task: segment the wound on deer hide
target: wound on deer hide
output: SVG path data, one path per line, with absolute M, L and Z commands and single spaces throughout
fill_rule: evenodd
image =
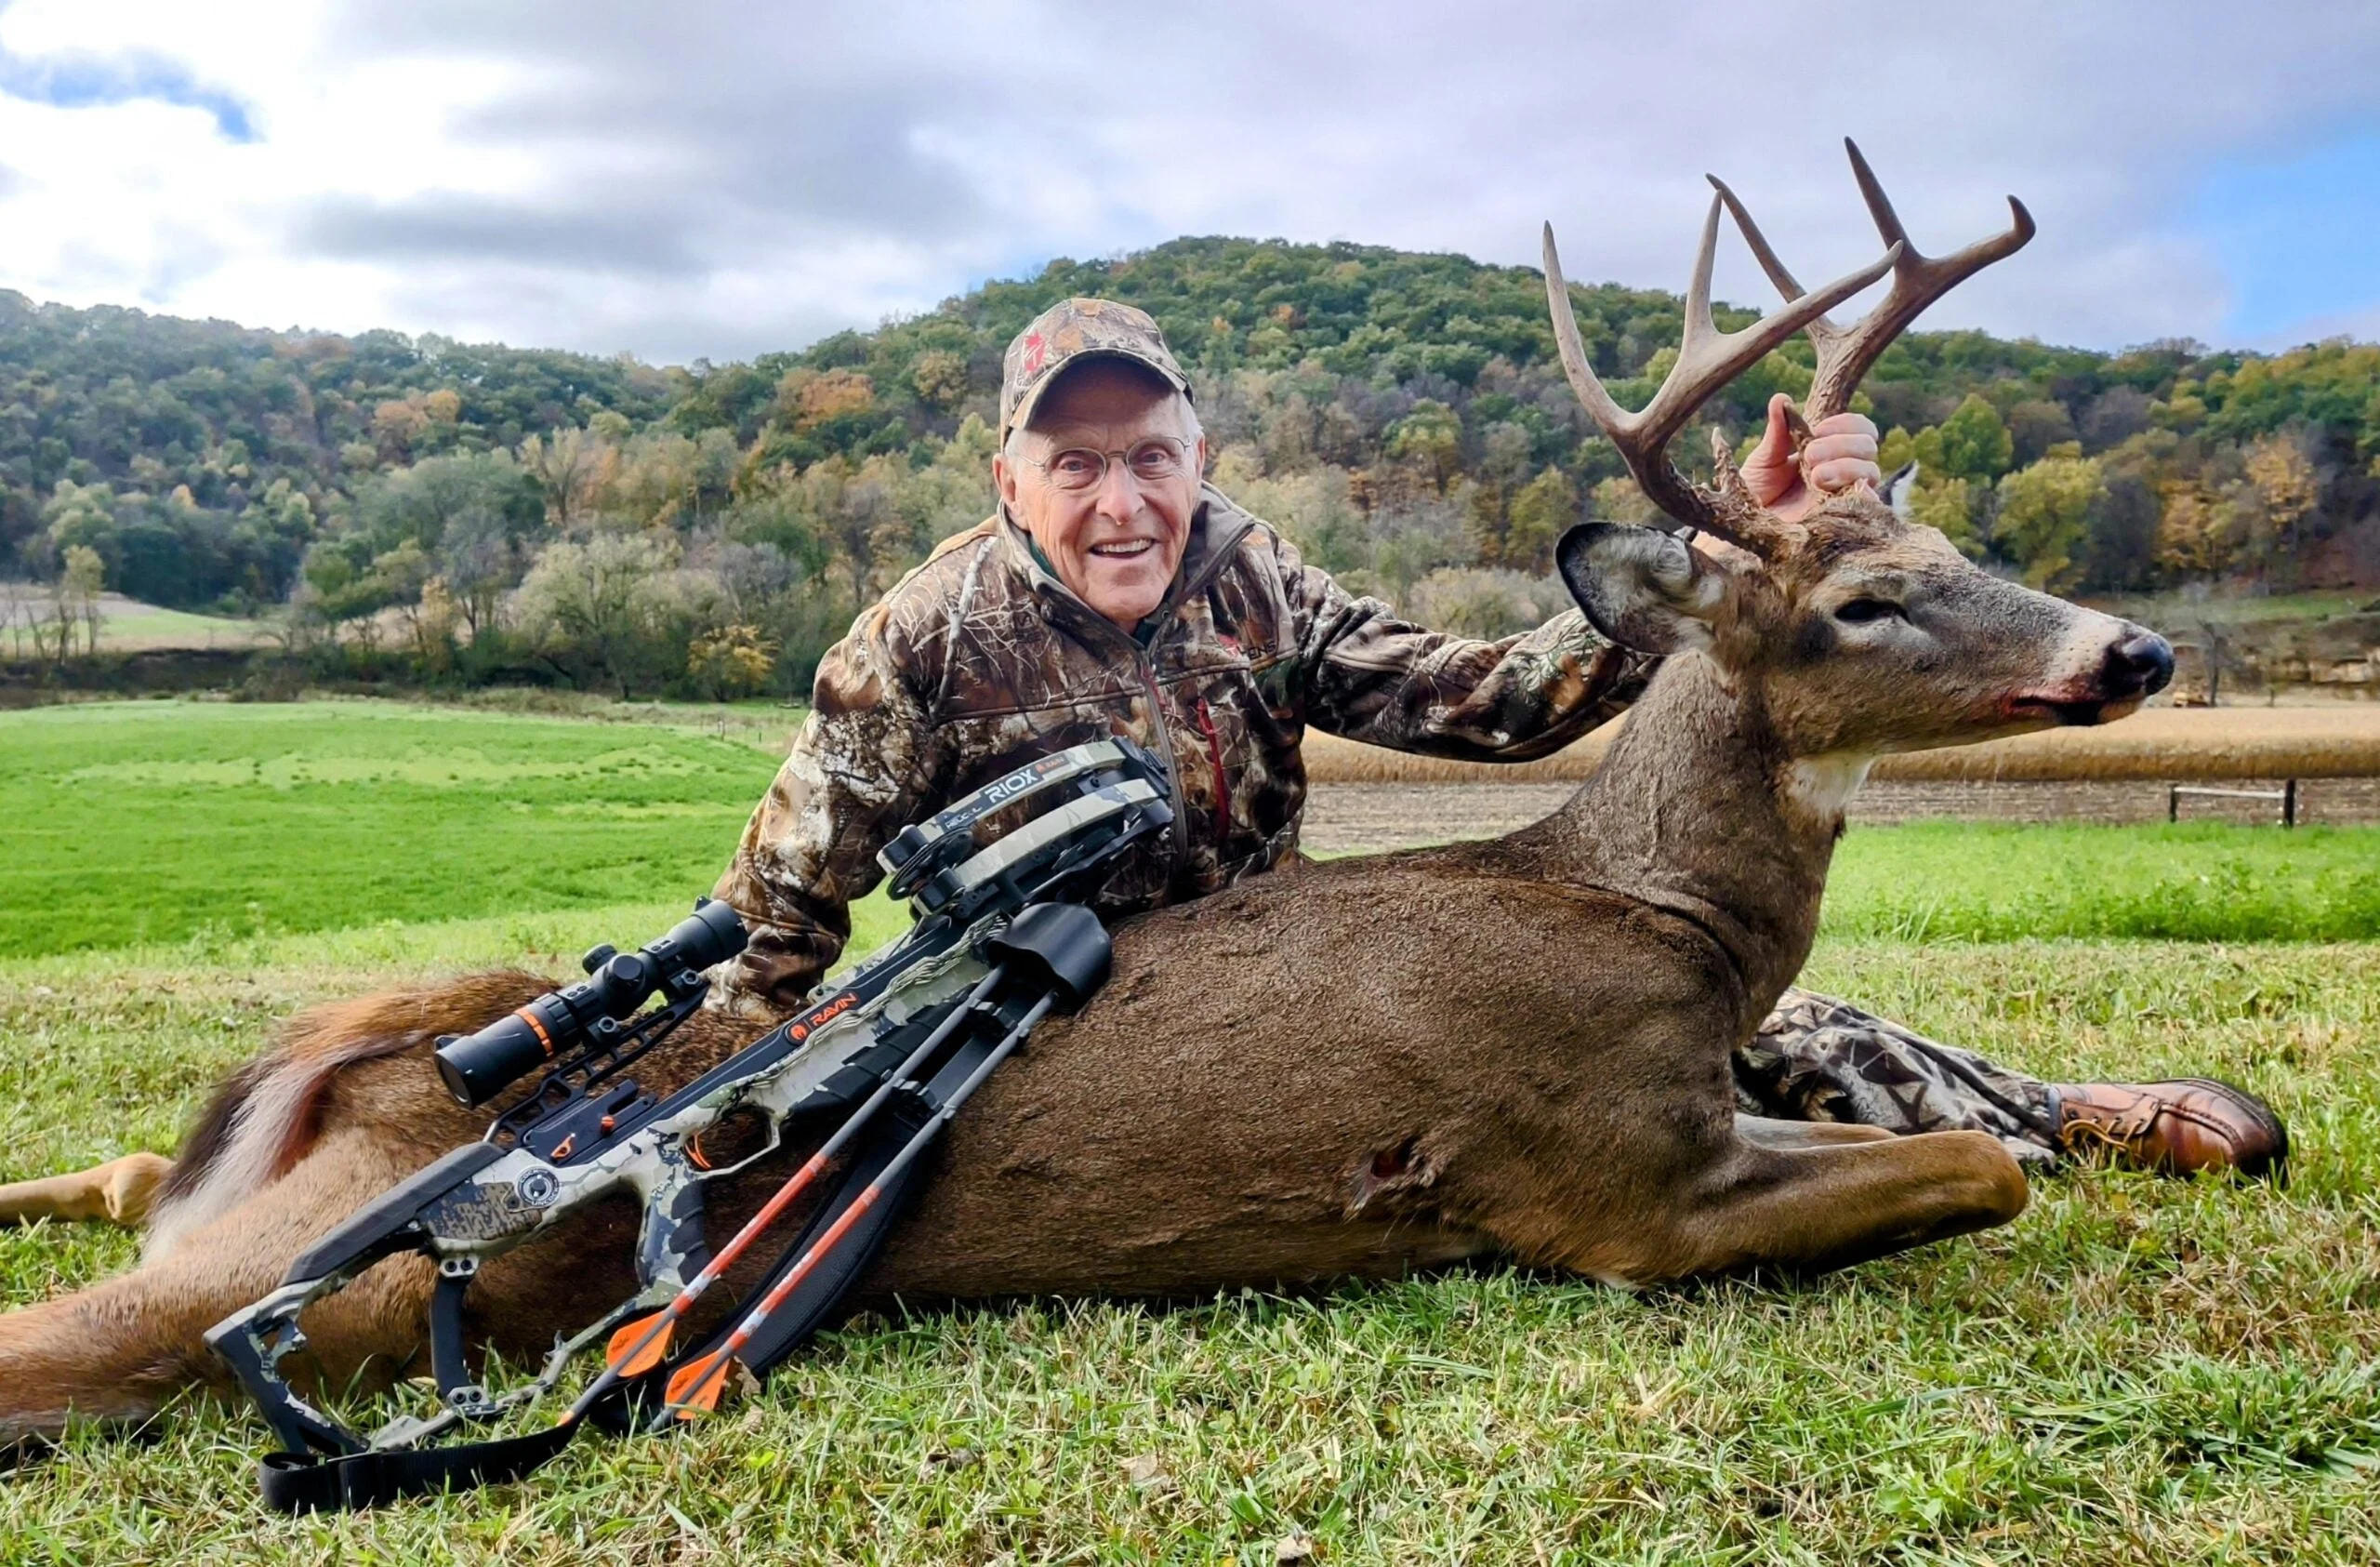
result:
M 1360 1212 L 1378 1199 L 1425 1189 L 1435 1183 L 1438 1173 L 1435 1162 L 1420 1146 L 1419 1137 L 1408 1137 L 1397 1143 L 1376 1150 L 1358 1169 L 1350 1184 L 1349 1214 Z

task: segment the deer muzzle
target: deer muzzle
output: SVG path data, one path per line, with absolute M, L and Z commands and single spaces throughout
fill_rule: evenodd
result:
M 2115 638 L 2102 645 L 2095 667 L 2063 689 L 2024 694 L 2011 697 L 2003 706 L 2009 718 L 2048 721 L 2062 726 L 2086 726 L 2108 723 L 2127 715 L 2170 683 L 2175 666 L 2173 648 L 2163 637 L 2136 625 L 2122 622 Z

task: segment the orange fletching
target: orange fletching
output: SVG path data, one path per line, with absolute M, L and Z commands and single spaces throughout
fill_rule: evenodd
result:
M 681 1420 L 692 1419 L 695 1414 L 715 1411 L 725 1389 L 735 1360 L 722 1349 L 688 1364 L 672 1375 L 668 1388 L 667 1401 Z
M 651 1370 L 667 1356 L 674 1335 L 674 1324 L 665 1325 L 641 1350 L 635 1348 L 638 1342 L 652 1327 L 660 1313 L 656 1312 L 641 1317 L 623 1325 L 611 1335 L 607 1347 L 607 1368 L 623 1377 L 636 1376 Z

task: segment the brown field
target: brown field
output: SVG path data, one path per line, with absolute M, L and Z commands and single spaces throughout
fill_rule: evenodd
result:
M 1320 783 L 1309 795 L 1301 835 L 1302 847 L 1317 854 L 1366 853 L 1507 833 L 1552 813 L 1570 797 L 1574 783 L 1540 780 L 1522 783 Z M 1911 781 L 1871 783 L 1854 798 L 1848 816 L 1855 824 L 1876 825 L 1937 818 L 1987 821 L 2118 825 L 2165 821 L 2168 801 L 2164 783 L 2114 779 L 2046 781 Z M 2301 783 L 2297 820 L 2307 827 L 2380 824 L 2380 777 L 2313 778 Z M 2183 798 L 2178 819 L 2269 826 L 2278 820 L 2279 805 L 2268 800 L 2218 796 Z M 2208 780 L 2246 790 L 2264 787 L 2257 779 Z
M 204 615 L 152 605 L 112 591 L 99 595 L 100 649 L 112 652 L 139 652 L 181 649 L 246 648 L 265 645 L 271 640 L 268 622 Z M 46 588 L 26 583 L 0 582 L 0 654 L 25 657 L 28 640 L 23 628 L 28 618 L 47 618 L 54 611 Z
M 1889 757 L 1879 763 L 1872 776 L 1876 782 L 2198 782 L 2268 778 L 2380 778 L 2380 702 L 2340 702 L 2322 705 L 2207 709 L 2153 708 L 2101 728 L 2051 730 L 1987 744 Z M 1303 744 L 1309 776 L 1323 784 L 1547 784 L 1577 781 L 1592 773 L 1623 718 L 1540 762 L 1512 765 L 1453 762 L 1395 752 L 1310 731 Z

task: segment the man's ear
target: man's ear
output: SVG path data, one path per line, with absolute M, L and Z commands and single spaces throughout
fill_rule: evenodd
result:
M 1726 576 L 1674 536 L 1652 528 L 1588 522 L 1569 527 L 1558 542 L 1554 555 L 1562 577 L 1592 625 L 1615 644 L 1644 652 L 1663 655 L 1709 644 L 1708 624 L 1726 597 Z

